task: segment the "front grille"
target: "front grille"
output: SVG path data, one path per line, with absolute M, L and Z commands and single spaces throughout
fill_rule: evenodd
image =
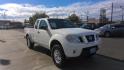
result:
M 95 40 L 95 39 L 94 35 L 87 35 L 86 38 L 88 42 L 94 42 Z
M 95 53 L 90 53 L 90 49 L 95 48 L 96 48 L 96 53 L 98 49 L 99 49 L 98 46 L 90 46 L 92 47 L 83 48 L 82 52 L 80 56 L 87 56 L 95 54 Z

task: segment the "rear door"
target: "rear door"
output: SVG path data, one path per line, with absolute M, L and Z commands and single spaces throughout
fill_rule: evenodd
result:
M 124 35 L 124 25 L 120 24 L 116 25 L 115 25 L 113 29 L 115 34 L 120 36 Z
M 119 33 L 120 31 L 121 36 L 124 36 L 124 24 L 121 24 L 117 27 L 119 28 Z

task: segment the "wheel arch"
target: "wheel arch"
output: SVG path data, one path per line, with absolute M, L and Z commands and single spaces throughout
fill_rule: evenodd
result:
M 54 44 L 60 44 L 62 46 L 62 44 L 60 43 L 61 42 L 55 39 L 53 39 L 50 43 L 50 50 L 51 50 Z M 63 48 L 64 47 L 62 47 L 62 48 Z
M 63 46 L 62 45 L 60 41 L 59 41 L 55 39 L 51 41 L 50 46 L 50 50 L 51 52 L 54 44 L 58 44 L 62 46 L 59 47 L 59 49 L 60 47 L 63 53 L 64 57 L 66 57 Z
M 51 47 L 52 45 L 51 44 L 55 43 L 59 43 L 62 47 L 63 49 L 62 43 L 63 45 L 63 39 L 64 39 L 63 35 L 58 34 L 54 34 L 56 35 L 53 35 L 49 41 L 49 48 L 51 51 Z
M 26 40 L 27 38 L 31 38 L 29 39 L 33 42 L 35 41 L 33 40 L 31 35 L 30 34 L 26 34 L 25 36 Z
M 28 34 L 26 34 L 25 37 L 26 38 L 30 35 Z

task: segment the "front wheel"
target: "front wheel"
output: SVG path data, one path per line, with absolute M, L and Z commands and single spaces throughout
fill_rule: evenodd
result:
M 54 63 L 57 67 L 63 67 L 65 63 L 65 57 L 63 49 L 62 50 L 61 45 L 57 44 L 53 45 L 53 47 L 51 53 Z
M 106 37 L 110 37 L 110 32 L 105 32 L 104 35 Z

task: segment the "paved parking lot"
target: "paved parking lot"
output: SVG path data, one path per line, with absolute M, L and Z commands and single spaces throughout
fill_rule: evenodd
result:
M 50 52 L 47 50 L 41 47 L 35 47 L 35 49 L 33 50 L 29 50 L 26 45 L 26 42 L 24 38 L 24 34 L 22 30 L 0 30 L 0 70 L 59 70 L 59 68 L 58 68 L 54 65 L 50 56 Z M 124 42 L 124 38 L 102 38 L 101 46 L 100 50 L 97 55 L 92 58 L 88 59 L 84 58 L 76 60 L 76 59 L 69 60 L 65 68 L 62 68 L 62 70 L 124 70 Z M 105 56 L 100 56 L 103 55 Z
M 124 61 L 124 38 L 102 38 L 101 43 L 101 47 L 98 53 L 102 55 L 104 55 L 112 58 L 117 59 L 121 61 Z

